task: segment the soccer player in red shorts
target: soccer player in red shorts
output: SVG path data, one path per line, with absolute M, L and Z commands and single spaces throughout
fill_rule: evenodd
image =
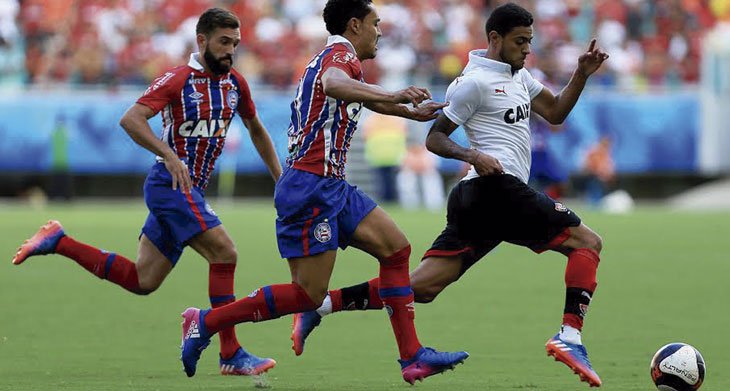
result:
M 291 313 L 315 310 L 326 296 L 338 248 L 355 247 L 375 257 L 380 265 L 380 285 L 377 295 L 387 309 L 398 346 L 403 379 L 412 384 L 417 380 L 445 371 L 468 358 L 467 352 L 439 352 L 421 345 L 417 337 L 414 322 L 413 294 L 411 290 L 408 270 L 410 246 L 406 238 L 390 217 L 365 194 L 345 181 L 345 167 L 348 149 L 364 106 L 377 112 L 423 121 L 436 118 L 435 112 L 445 105 L 438 103 L 420 103 L 431 96 L 427 89 L 412 87 L 393 93 L 364 82 L 360 62 L 375 56 L 380 35 L 378 15 L 370 0 L 328 0 L 323 13 L 326 26 L 331 35 L 324 50 L 312 58 L 304 71 L 293 102 L 289 139 L 288 166 L 277 184 L 275 195 L 277 238 L 281 257 L 288 259 L 292 283 L 262 286 L 248 297 L 223 307 L 204 310 L 189 308 L 184 312 L 182 358 L 188 375 L 194 374 L 201 351 L 206 347 L 212 334 L 237 323 L 263 321 Z
M 568 257 L 565 273 L 566 297 L 560 332 L 548 340 L 546 347 L 548 353 L 565 364 L 592 386 L 601 386 L 601 380 L 591 365 L 581 339 L 583 320 L 597 285 L 596 276 L 603 241 L 568 208 L 528 186 L 530 163 L 530 112 L 535 112 L 553 124 L 561 123 L 574 106 L 589 76 L 609 57 L 591 42 L 587 52 L 579 57 L 577 67 L 568 85 L 556 96 L 535 79 L 523 68 L 533 35 L 531 13 L 517 5 L 509 3 L 495 9 L 486 24 L 489 49 L 472 51 L 462 75 L 452 82 L 446 93 L 447 106 L 433 124 L 426 141 L 428 149 L 441 156 L 460 160 L 472 164 L 472 169 L 450 193 L 447 209 L 447 224 L 410 277 L 417 302 L 428 303 L 502 241 L 526 247 L 538 253 L 548 250 L 560 252 Z M 295 354 L 301 354 L 307 337 L 320 322 L 323 315 L 344 310 L 380 309 L 383 305 L 375 293 L 383 281 L 377 278 L 364 283 L 331 292 L 318 310 L 295 315 L 292 336 Z M 463 148 L 448 138 L 458 126 L 464 126 L 471 148 Z
M 70 258 L 97 277 L 110 281 L 135 294 L 146 295 L 156 290 L 174 267 L 186 246 L 190 246 L 209 262 L 209 297 L 213 308 L 234 302 L 234 274 L 237 258 L 235 245 L 204 198 L 204 192 L 216 161 L 223 149 L 229 125 L 237 112 L 250 132 L 251 139 L 275 181 L 281 176 L 281 167 L 271 140 L 257 114 L 246 79 L 232 67 L 234 51 L 240 41 L 239 19 L 228 11 L 213 7 L 199 17 L 196 29 L 199 52 L 191 55 L 188 64 L 171 69 L 155 80 L 141 97 L 124 115 L 119 123 L 134 141 L 157 156 L 144 185 L 145 201 L 150 212 L 140 234 L 137 260 L 133 262 L 119 254 L 105 251 L 78 241 L 65 234 L 59 221 L 51 221 L 21 246 L 13 260 L 13 264 L 22 264 L 30 255 L 59 254 Z M 246 375 L 257 374 L 272 368 L 275 360 L 259 358 L 241 348 L 232 326 L 221 331 L 220 372 L 225 375 Z M 163 129 L 160 139 L 155 136 L 147 121 L 162 111 Z

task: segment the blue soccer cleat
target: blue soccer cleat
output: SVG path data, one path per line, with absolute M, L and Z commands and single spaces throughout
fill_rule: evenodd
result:
M 295 313 L 293 316 L 292 333 L 291 338 L 293 342 L 292 348 L 297 356 L 301 355 L 303 353 L 305 341 L 308 336 L 321 322 L 322 316 L 315 311 L 307 311 L 309 312 Z
M 421 347 L 413 358 L 409 360 L 398 360 L 401 366 L 403 379 L 412 385 L 418 380 L 422 381 L 424 378 L 441 373 L 448 369 L 453 369 L 458 364 L 462 363 L 469 357 L 468 353 L 463 351 L 455 352 L 439 352 L 431 348 L 425 347 Z
M 555 361 L 560 361 L 569 367 L 580 377 L 581 381 L 585 381 L 592 387 L 601 387 L 602 381 L 592 367 L 587 355 L 587 351 L 583 345 L 569 343 L 560 339 L 560 334 L 557 334 L 546 342 L 546 347 L 547 355 L 555 357 Z
M 19 248 L 12 260 L 13 264 L 18 265 L 24 262 L 28 257 L 36 255 L 44 255 L 54 253 L 59 240 L 65 235 L 62 225 L 57 221 L 51 220 L 44 225 L 29 239 L 24 242 Z
M 220 370 L 222 375 L 234 375 L 253 376 L 262 374 L 272 368 L 276 365 L 276 361 L 270 358 L 260 358 L 239 347 L 233 356 L 229 359 L 220 358 Z
M 183 318 L 182 327 L 181 360 L 183 363 L 183 368 L 189 378 L 195 375 L 197 363 L 203 350 L 210 344 L 210 336 L 205 329 L 204 320 L 204 316 L 209 311 L 201 311 L 200 309 L 191 307 L 187 309 L 181 314 Z

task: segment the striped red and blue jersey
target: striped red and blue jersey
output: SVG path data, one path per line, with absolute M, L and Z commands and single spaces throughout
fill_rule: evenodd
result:
M 187 65 L 177 67 L 168 71 L 154 81 L 137 102 L 150 108 L 156 113 L 162 111 L 163 128 L 160 139 L 167 143 L 176 153 L 179 158 L 187 164 L 193 185 L 201 189 L 205 189 L 216 161 L 223 149 L 228 128 L 236 112 L 247 120 L 256 116 L 256 109 L 251 97 L 249 86 L 243 76 L 233 69 L 229 73 L 222 75 L 212 75 L 205 72 L 203 66 L 197 61 L 197 53 L 193 53 Z M 163 161 L 158 155 L 157 160 Z
M 332 36 L 328 41 L 328 46 L 312 59 L 307 66 L 299 83 L 296 96 L 291 105 L 291 122 L 288 131 L 288 166 L 322 176 L 344 179 L 347 153 L 362 110 L 363 102 L 347 102 L 324 95 L 321 78 L 325 71 L 331 67 L 342 69 L 352 78 L 359 81 L 364 81 L 361 65 L 352 46 L 343 36 Z

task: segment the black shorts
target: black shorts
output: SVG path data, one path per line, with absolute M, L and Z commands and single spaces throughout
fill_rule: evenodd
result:
M 579 226 L 582 222 L 575 213 L 541 192 L 536 191 L 512 175 L 505 174 L 479 177 L 461 182 L 450 192 L 447 209 L 447 225 L 423 257 L 437 256 L 446 257 L 458 255 L 463 259 L 461 274 L 503 241 L 530 248 L 539 253 L 557 246 L 564 242 L 569 236 L 568 228 Z

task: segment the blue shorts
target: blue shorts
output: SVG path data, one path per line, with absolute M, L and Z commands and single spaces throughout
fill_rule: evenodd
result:
M 349 184 L 344 180 L 325 177 L 292 168 L 287 168 L 277 183 L 275 193 L 275 205 L 277 212 L 276 229 L 278 246 L 282 258 L 293 258 L 314 255 L 327 251 L 347 247 L 358 225 L 377 205 L 374 201 L 356 187 Z
M 188 195 L 179 190 L 172 190 L 172 178 L 163 163 L 157 163 L 151 168 L 144 185 L 144 196 L 146 204 L 150 212 L 142 229 L 142 233 L 175 265 L 180 257 L 184 248 L 189 240 L 196 235 L 221 224 L 216 214 L 205 201 L 203 192 L 199 188 L 193 187 Z

